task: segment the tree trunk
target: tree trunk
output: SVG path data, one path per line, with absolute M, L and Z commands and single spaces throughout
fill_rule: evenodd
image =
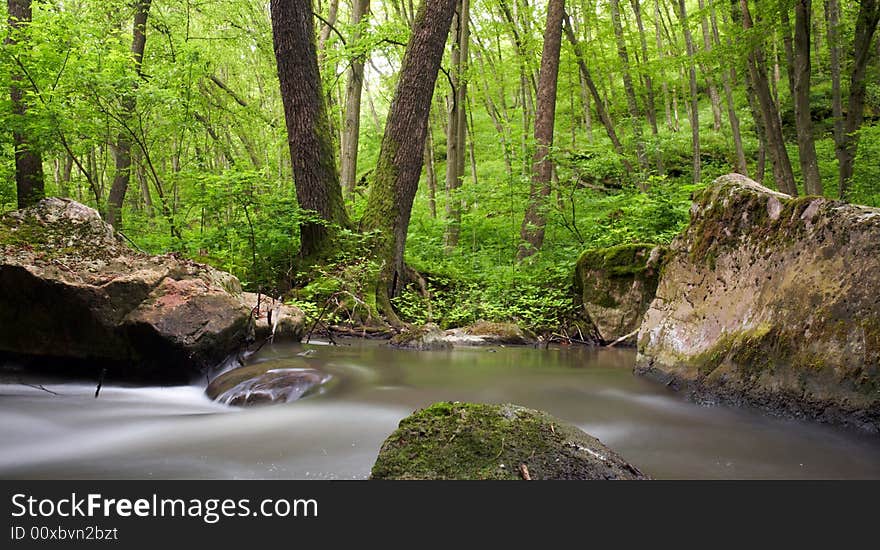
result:
M 743 175 L 748 176 L 748 169 L 742 139 L 739 119 L 735 107 L 735 103 L 733 97 L 731 80 L 733 80 L 735 75 L 735 69 L 731 67 L 729 72 L 722 67 L 722 80 L 725 96 L 725 101 L 727 105 L 728 118 L 730 123 L 735 152 L 735 171 Z M 721 42 L 714 4 L 710 4 L 710 18 L 713 36 L 716 45 L 720 46 Z
M 332 132 L 323 94 L 317 60 L 311 0 L 272 0 L 270 5 L 274 44 L 282 102 L 284 107 L 289 146 L 297 197 L 300 208 L 316 214 L 321 221 L 304 221 L 300 222 L 301 254 L 302 258 L 317 259 L 327 252 L 332 240 L 333 226 L 345 226 L 349 224 L 343 201 L 335 160 Z
M 692 131 L 693 165 L 693 181 L 698 184 L 701 180 L 701 174 L 700 141 L 698 92 L 696 79 L 695 50 L 691 33 L 687 18 L 685 0 L 679 0 L 679 16 L 685 38 L 689 67 L 689 78 L 691 107 L 690 109 L 691 115 L 690 120 Z
M 722 127 L 722 115 L 720 103 L 720 97 L 711 69 L 711 65 L 707 63 L 703 67 L 711 104 L 713 116 L 713 128 L 716 132 L 720 132 Z M 703 37 L 704 49 L 708 54 L 712 49 L 712 43 L 707 12 L 705 11 L 705 0 L 699 0 L 698 5 L 701 15 L 701 28 Z
M 549 152 L 553 142 L 558 77 L 564 10 L 564 0 L 548 0 L 547 18 L 538 87 L 535 132 L 536 149 L 532 164 L 532 176 L 529 201 L 521 228 L 521 238 L 524 242 L 519 246 L 518 260 L 532 255 L 542 248 L 546 223 L 545 202 L 551 191 L 551 181 L 553 162 Z
M 469 43 L 469 0 L 458 0 L 453 33 L 453 46 L 451 56 L 452 70 L 450 76 L 452 86 L 447 128 L 447 154 L 445 188 L 446 194 L 446 212 L 447 224 L 444 236 L 444 245 L 447 252 L 457 247 L 460 234 L 462 203 L 457 191 L 461 186 L 464 173 L 467 128 L 465 115 L 467 106 L 467 70 Z
M 648 168 L 644 142 L 642 138 L 642 123 L 629 65 L 629 58 L 620 18 L 619 0 L 610 0 L 611 16 L 612 25 L 615 36 L 618 56 L 621 62 L 622 76 L 627 103 L 627 107 L 633 134 L 633 139 L 636 145 L 637 159 L 640 169 L 643 174 L 647 172 Z
M 843 131 L 837 144 L 836 153 L 839 163 L 839 197 L 843 200 L 847 199 L 858 142 L 858 131 L 863 123 L 866 88 L 866 69 L 873 45 L 873 36 L 880 19 L 880 0 L 861 0 L 857 18 L 853 46 L 853 58 L 848 105 Z
M 759 104 L 759 115 L 762 119 L 765 136 L 765 141 L 773 169 L 774 177 L 779 190 L 793 196 L 797 196 L 797 190 L 789 157 L 785 147 L 777 104 L 773 98 L 766 69 L 766 61 L 761 46 L 757 46 L 749 52 L 748 61 L 750 80 Z M 748 5 L 748 0 L 740 0 L 743 29 L 747 31 L 753 27 L 751 15 Z
M 665 119 L 667 129 L 672 130 L 675 128 L 673 121 L 668 85 L 665 74 L 664 51 L 661 28 L 662 28 L 662 22 L 660 8 L 660 0 L 655 0 L 654 8 L 655 24 L 655 37 L 660 74 L 662 95 L 663 95 Z
M 575 55 L 581 75 L 587 86 L 594 100 L 596 111 L 616 152 L 620 158 L 627 172 L 630 173 L 634 172 L 632 164 L 627 160 L 625 152 L 619 139 L 612 121 L 604 106 L 604 102 L 597 88 L 587 65 L 578 40 L 575 35 L 567 13 L 564 17 L 564 31 L 574 51 Z
M 655 99 L 652 79 L 648 69 L 643 69 L 643 74 L 645 89 L 645 110 L 653 135 L 657 136 L 658 132 Z M 648 61 L 648 53 L 647 40 L 642 17 L 640 2 L 639 0 L 631 0 L 638 30 L 642 54 L 642 64 L 645 65 Z M 658 161 L 663 160 L 658 157 Z
M 391 307 L 390 299 L 402 288 L 405 278 L 404 253 L 412 206 L 421 173 L 428 121 L 433 94 L 457 0 L 423 0 L 413 24 L 412 34 L 403 59 L 396 91 L 391 104 L 374 176 L 362 222 L 364 229 L 378 231 L 374 253 L 381 266 L 375 293 L 377 305 L 394 325 L 402 325 Z
M 834 123 L 834 138 L 835 144 L 841 143 L 844 123 L 842 107 L 841 78 L 839 35 L 839 7 L 838 0 L 826 0 L 826 9 L 827 27 L 832 85 L 832 108 Z
M 823 195 L 822 183 L 818 168 L 818 163 L 813 134 L 810 104 L 811 66 L 811 44 L 810 40 L 811 28 L 812 0 L 797 0 L 795 7 L 794 49 L 793 56 L 794 66 L 792 71 L 794 82 L 794 100 L 800 165 L 804 181 L 805 193 L 809 195 Z
M 437 176 L 434 167 L 434 152 L 432 131 L 429 117 L 428 127 L 426 132 L 425 157 L 424 161 L 426 172 L 426 179 L 428 190 L 429 211 L 432 218 L 437 219 L 436 199 L 437 185 Z
M 19 122 L 12 130 L 15 164 L 15 174 L 18 208 L 24 208 L 34 205 L 45 196 L 43 171 L 41 151 L 29 138 Z M 32 13 L 30 0 L 8 0 L 8 7 L 10 34 L 7 38 L 7 44 L 15 44 L 17 40 L 16 36 L 27 27 L 31 20 Z M 11 73 L 10 96 L 13 115 L 22 122 L 27 116 L 27 109 L 19 83 L 24 77 L 16 67 Z
M 341 158 L 341 183 L 343 188 L 350 197 L 354 191 L 357 179 L 357 165 L 360 123 L 361 104 L 364 74 L 364 58 L 359 56 L 351 60 L 346 91 Z M 359 25 L 365 20 L 370 8 L 370 0 L 352 0 L 353 7 L 352 16 L 352 24 L 355 29 L 349 39 L 351 43 L 356 43 L 361 37 Z
M 107 222 L 118 229 L 122 221 L 122 210 L 125 197 L 130 180 L 132 162 L 131 139 L 123 129 L 118 135 L 115 150 L 115 173 L 107 201 Z M 146 41 L 146 28 L 151 0 L 136 0 L 131 51 L 136 75 L 140 78 L 142 74 L 142 64 Z M 134 89 L 124 95 L 121 102 L 123 111 L 121 116 L 128 121 L 133 117 L 136 105 L 135 93 L 139 84 L 135 79 Z

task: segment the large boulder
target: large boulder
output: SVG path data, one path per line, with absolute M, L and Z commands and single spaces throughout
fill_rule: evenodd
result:
M 609 343 L 632 334 L 638 330 L 643 317 L 655 295 L 662 265 L 666 252 L 665 247 L 649 244 L 627 244 L 613 247 L 588 250 L 582 253 L 576 264 L 575 285 L 577 296 L 586 314 L 594 326 L 600 340 Z
M 95 210 L 70 200 L 50 198 L 31 208 L 12 212 L 0 217 L 0 327 L 0 352 L 26 358 L 52 359 L 56 365 L 108 365 L 123 375 L 156 377 L 169 380 L 185 379 L 218 363 L 253 336 L 251 305 L 243 294 L 238 280 L 230 274 L 172 255 L 152 256 L 131 250 Z
M 418 411 L 401 421 L 398 429 L 384 441 L 371 473 L 371 479 L 588 479 L 646 479 L 645 475 L 595 439 L 576 427 L 559 420 L 544 412 L 507 404 L 500 405 L 442 402 Z
M 814 197 L 793 198 L 770 190 L 740 175 L 722 176 L 695 197 L 689 228 L 673 242 L 671 258 L 665 265 L 656 296 L 645 317 L 638 338 L 637 372 L 649 374 L 671 385 L 688 388 L 699 397 L 751 404 L 776 412 L 854 425 L 877 432 L 880 424 L 880 210 Z

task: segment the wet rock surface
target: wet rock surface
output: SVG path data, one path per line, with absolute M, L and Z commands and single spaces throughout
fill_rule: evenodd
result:
M 441 402 L 416 412 L 401 421 L 398 429 L 385 440 L 372 470 L 371 479 L 491 479 L 508 480 L 575 479 L 588 480 L 611 479 L 648 479 L 643 473 L 600 442 L 579 429 L 544 412 L 508 404 L 498 405 L 451 402 Z
M 289 362 L 268 361 L 233 369 L 221 374 L 211 381 L 206 390 L 208 397 L 220 403 L 235 406 L 246 406 L 285 403 L 292 402 L 308 396 L 317 394 L 326 390 L 333 377 L 329 374 L 310 367 L 291 367 Z
M 639 332 L 636 371 L 693 393 L 698 399 L 754 405 L 772 412 L 850 425 L 876 432 L 880 429 L 880 210 L 816 197 L 793 198 L 770 190 L 742 176 L 723 176 L 695 197 L 689 228 L 675 240 L 656 293 Z

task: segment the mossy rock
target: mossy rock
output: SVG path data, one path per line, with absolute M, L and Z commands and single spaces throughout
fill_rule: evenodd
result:
M 389 344 L 393 348 L 416 350 L 420 351 L 447 350 L 452 348 L 452 344 L 445 339 L 446 335 L 435 323 L 429 323 L 419 327 L 411 327 L 397 334 L 390 339 Z
M 595 326 L 601 340 L 611 342 L 636 330 L 655 295 L 662 266 L 667 254 L 667 248 L 654 244 L 637 243 L 584 251 L 576 263 L 575 290 L 585 312 Z
M 464 333 L 468 335 L 481 337 L 485 344 L 524 345 L 528 345 L 533 344 L 536 340 L 535 335 L 529 331 L 522 328 L 514 323 L 481 321 L 464 328 Z
M 504 405 L 440 402 L 418 411 L 401 421 L 398 428 L 384 442 L 372 470 L 371 479 L 445 479 L 464 480 L 493 479 L 498 480 L 537 479 L 648 479 L 644 474 L 597 440 L 579 429 L 544 412 L 509 404 Z

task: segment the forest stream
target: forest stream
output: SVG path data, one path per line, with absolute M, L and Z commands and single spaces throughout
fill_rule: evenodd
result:
M 126 387 L 106 381 L 96 400 L 94 383 L 54 382 L 48 379 L 19 380 L 15 374 L 5 374 L 0 387 L 0 478 L 363 479 L 367 477 L 382 442 L 410 412 L 438 401 L 509 402 L 547 411 L 595 436 L 655 479 L 880 478 L 880 440 L 872 435 L 804 421 L 771 417 L 753 410 L 695 404 L 658 383 L 632 374 L 636 351 L 574 347 L 543 350 L 523 347 L 470 348 L 444 352 L 398 351 L 376 342 L 349 340 L 337 347 L 324 344 L 276 344 L 263 350 L 254 361 L 278 363 L 278 368 L 310 367 L 333 375 L 325 391 L 288 404 L 239 408 L 214 403 L 204 395 L 204 386 Z

